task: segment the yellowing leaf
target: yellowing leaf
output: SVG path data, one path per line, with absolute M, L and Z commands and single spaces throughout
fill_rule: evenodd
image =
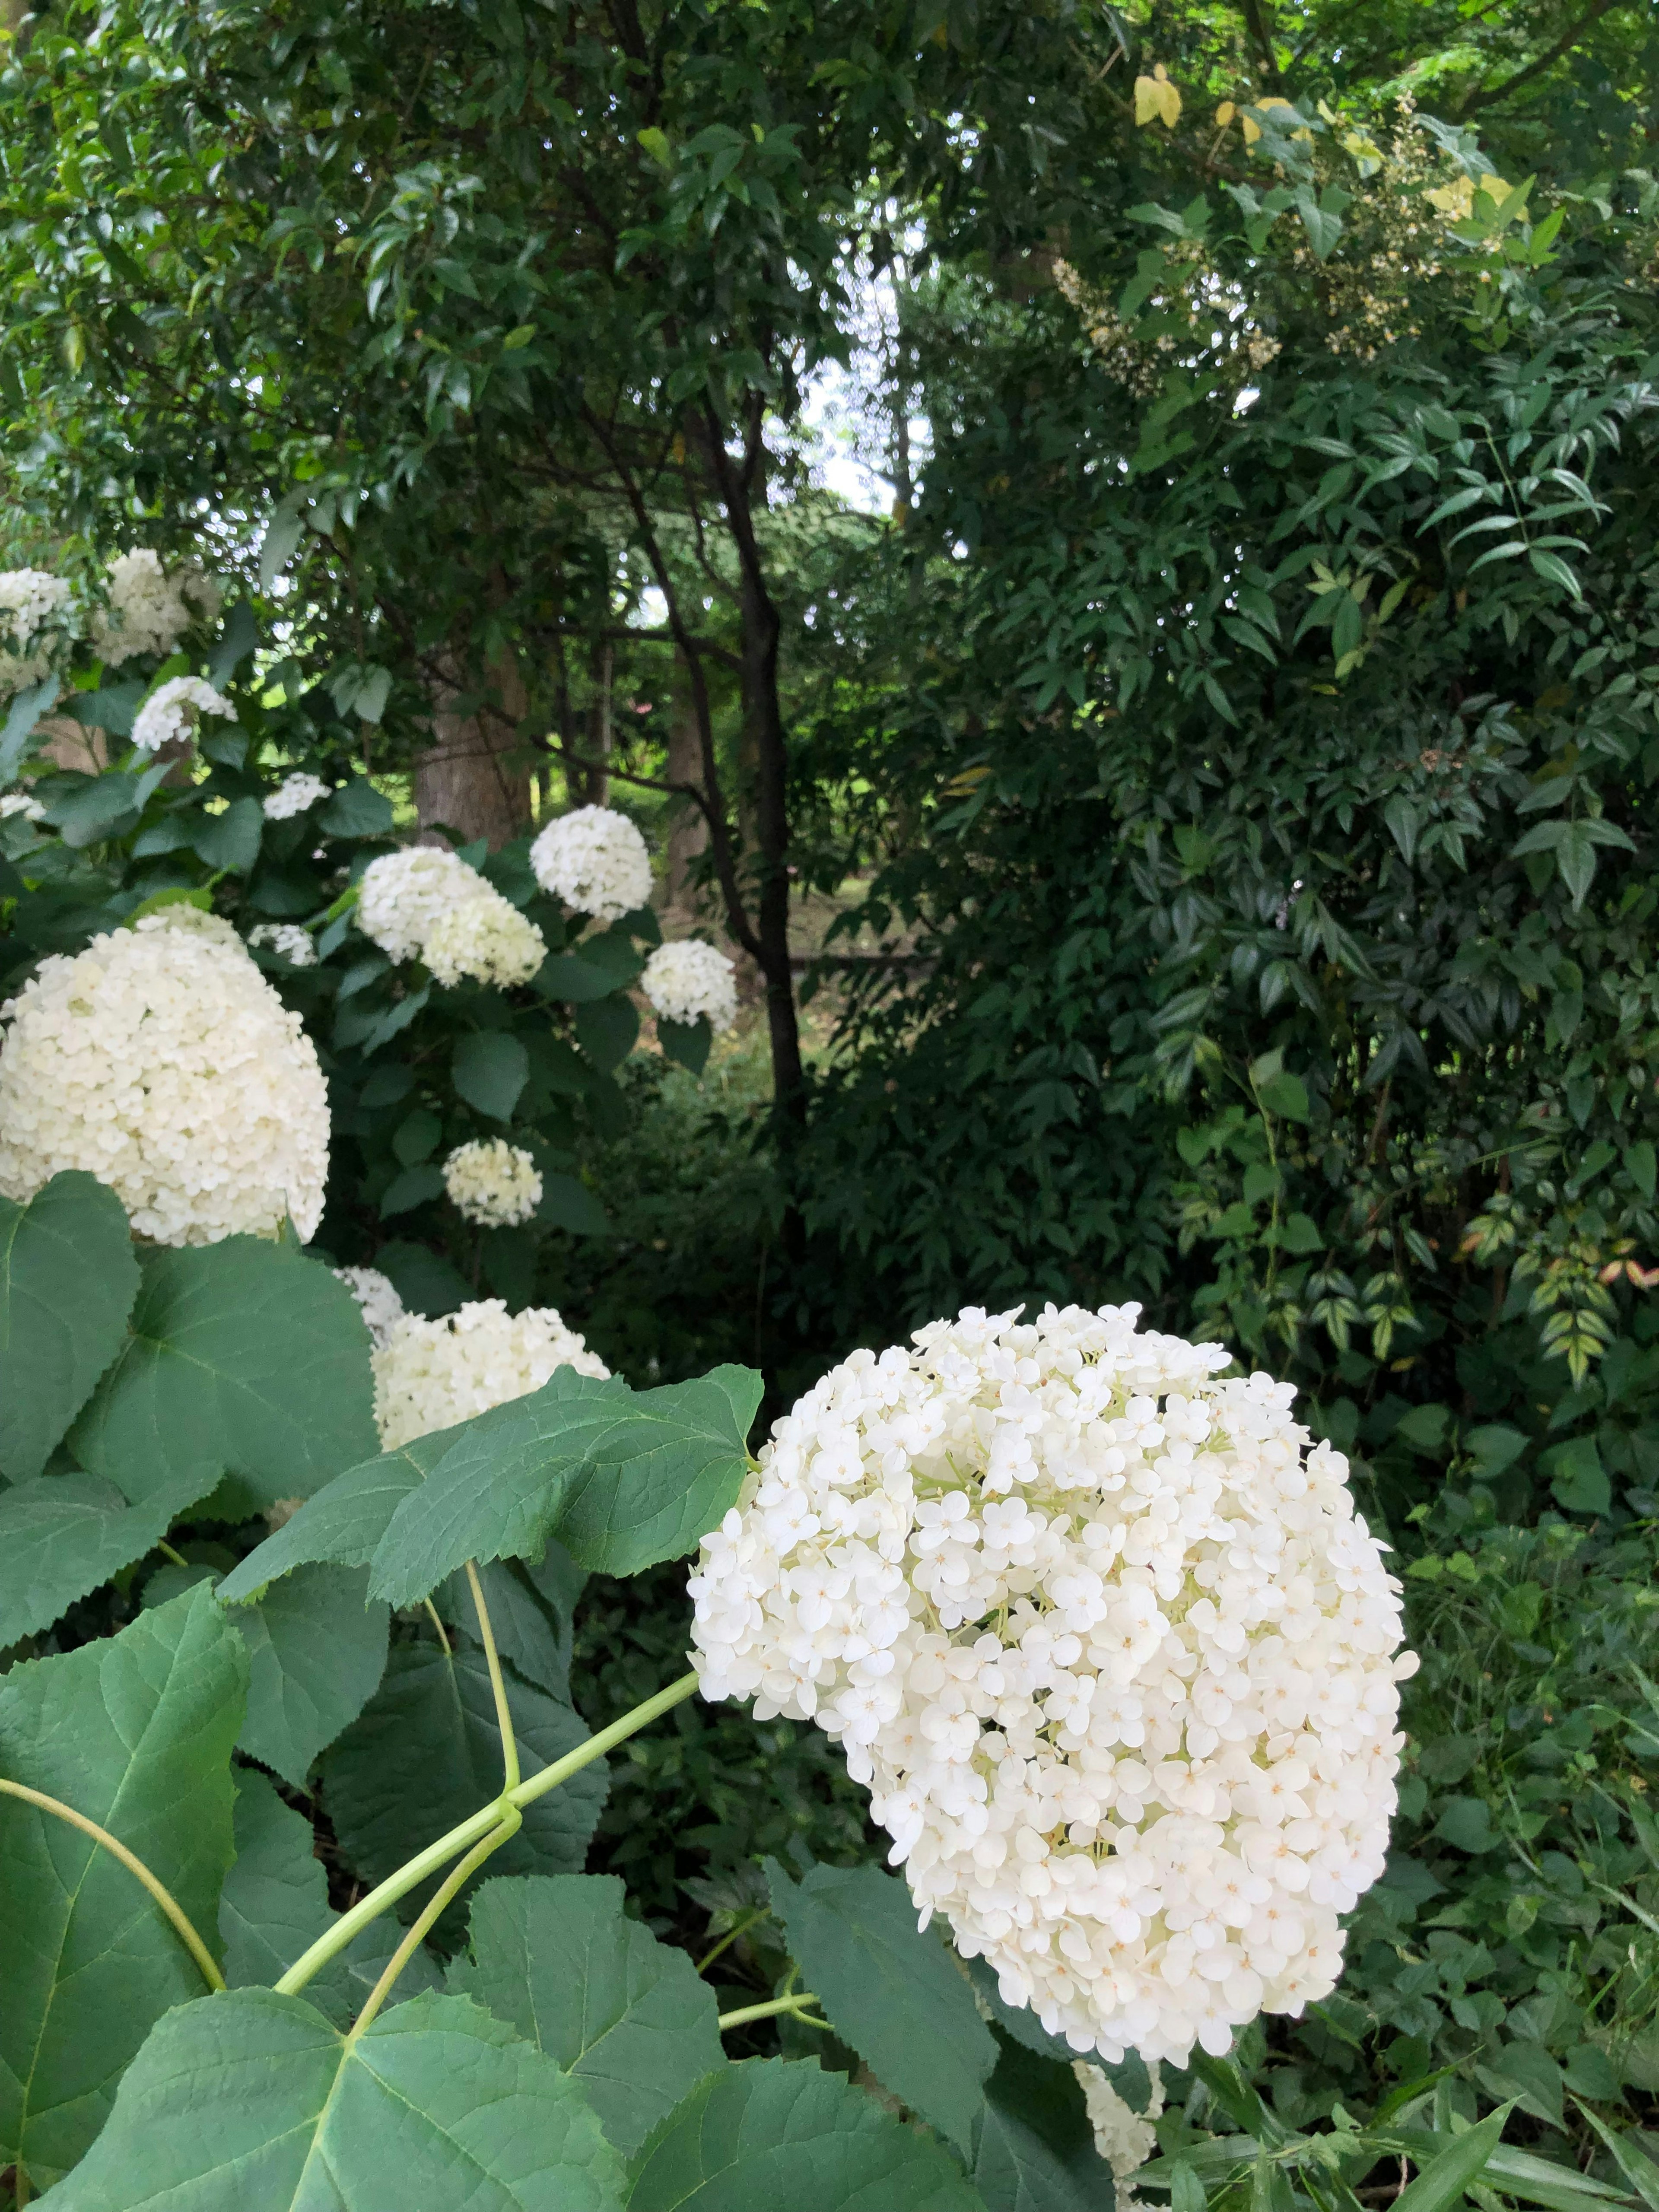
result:
M 1141 76 L 1135 80 L 1135 118 L 1138 127 L 1144 127 L 1160 118 L 1168 129 L 1174 130 L 1182 112 L 1182 99 L 1178 89 L 1169 79 L 1164 64 L 1158 63 L 1151 76 Z
M 1215 112 L 1215 122 L 1218 128 L 1224 130 L 1230 126 L 1235 118 L 1237 111 L 1234 102 L 1228 100 L 1218 104 Z

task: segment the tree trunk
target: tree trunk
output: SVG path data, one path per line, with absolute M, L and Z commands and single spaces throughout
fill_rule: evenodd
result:
M 434 689 L 433 745 L 418 757 L 415 769 L 415 799 L 422 830 L 444 831 L 462 845 L 484 837 L 495 851 L 520 834 L 531 820 L 531 776 L 514 727 L 527 710 L 526 692 L 515 665 L 504 655 L 490 672 L 503 711 L 460 715 L 446 709 L 462 695 L 458 683 L 447 680 Z
M 673 800 L 667 839 L 664 893 L 665 908 L 690 915 L 695 908 L 693 874 L 696 861 L 707 850 L 708 833 L 706 817 L 690 799 Z M 701 742 L 688 665 L 677 648 L 674 656 L 665 779 L 672 783 L 698 784 L 702 768 Z
M 609 805 L 611 781 L 607 768 L 592 764 L 609 762 L 613 743 L 613 698 L 614 645 L 609 641 L 594 646 L 589 663 L 593 690 L 586 712 L 582 750 L 590 765 L 582 771 L 580 796 L 584 803 L 601 806 Z
M 776 1103 L 788 1123 L 804 1121 L 806 1103 L 788 938 L 789 901 L 787 746 L 778 684 L 781 619 L 766 590 L 757 559 L 742 563 L 741 617 L 745 722 L 753 744 L 757 866 L 759 880 L 756 921 L 765 988 Z

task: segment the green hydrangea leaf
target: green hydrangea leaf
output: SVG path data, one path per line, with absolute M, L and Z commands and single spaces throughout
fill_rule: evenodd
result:
M 0 1198 L 0 1471 L 16 1481 L 36 1476 L 125 1340 L 125 1322 L 140 1284 L 125 1213 L 117 1196 L 89 1174 L 70 1171 L 55 1176 L 26 1206 Z
M 139 1616 L 117 1636 L 13 1668 L 0 1682 L 0 1774 L 65 1802 L 108 1830 L 155 1872 L 203 1936 L 211 1941 L 222 1883 L 232 1857 L 231 1751 L 241 1723 L 246 1672 L 245 1649 L 205 1587 Z M 0 1795 L 0 2162 L 20 2159 L 38 2189 L 76 2164 L 105 2123 L 119 2076 L 162 2013 L 202 1993 L 203 1975 L 168 1920 L 126 1867 L 82 1832 L 27 1802 Z
M 642 1923 L 626 1916 L 624 1884 L 615 1876 L 570 1876 L 487 1881 L 472 1899 L 468 1951 L 450 1966 L 447 1987 L 473 1997 L 577 2078 L 598 2113 L 608 2140 L 628 2155 L 702 2077 L 724 2064 L 714 1996 L 684 1953 L 660 1943 Z
M 477 2007 L 459 1998 L 424 1994 L 381 2014 L 356 2042 L 344 2039 L 312 2003 L 267 1990 L 243 1989 L 199 2000 L 176 2011 L 154 2033 L 122 2084 L 110 2122 L 92 2152 L 52 2200 L 60 2212 L 224 2212 L 228 2205 L 336 2212 L 386 2212 L 386 2208 L 466 2204 L 474 2212 L 621 2212 L 623 2172 L 581 2094 L 546 2057 Z
M 367 1566 L 398 1504 L 422 1484 L 443 1457 L 459 1431 L 449 1429 L 422 1437 L 348 1470 L 303 1503 L 286 1523 L 245 1559 L 220 1585 L 219 1595 L 224 1603 L 240 1604 L 297 1567 L 313 1562 Z
M 143 1505 L 130 1506 L 119 1490 L 101 1477 L 70 1473 L 19 1483 L 0 1495 L 0 1649 L 50 1626 L 68 1607 L 151 1551 L 175 1515 L 212 1486 L 211 1479 L 188 1472 L 170 1484 L 164 1483 Z
M 975 2130 L 972 2178 L 988 2212 L 1109 2212 L 1114 2199 L 1111 2172 L 1097 2152 L 1082 2089 L 1071 2065 L 1034 2054 L 1010 2039 L 1000 2043 L 996 2067 L 988 2082 Z
M 247 1714 L 239 1747 L 296 1788 L 303 1787 L 313 1759 L 359 1715 L 379 1686 L 386 1666 L 389 1620 L 386 1607 L 366 1600 L 366 1575 L 362 1569 L 311 1565 L 264 1592 L 258 1601 L 233 1608 L 229 1617 L 246 1641 L 250 1659 Z

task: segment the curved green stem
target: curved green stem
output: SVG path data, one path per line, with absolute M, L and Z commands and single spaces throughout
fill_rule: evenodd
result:
M 441 1619 L 428 1597 L 421 1601 L 436 1632 L 445 1656 L 449 1657 L 452 1652 L 452 1645 Z
M 474 1562 L 469 1559 L 465 1565 L 477 1619 L 495 1701 L 499 1732 L 501 1739 L 504 1771 L 503 1792 L 510 1792 L 520 1781 L 520 1760 L 500 1661 L 481 1582 Z
M 55 1815 L 88 1835 L 122 1863 L 143 1885 L 168 1918 L 199 1968 L 210 1990 L 220 1991 L 226 1987 L 222 1973 L 193 1924 L 163 1884 L 137 1856 L 105 1829 L 61 1801 L 17 1783 L 0 1778 L 0 1792 L 19 1798 Z
M 434 1923 L 477 1869 L 522 1826 L 522 1815 L 513 1807 L 507 1816 L 465 1856 L 445 1880 L 405 1935 L 378 1979 L 352 2028 L 350 2040 L 355 2042 L 371 2024 L 411 1956 Z
M 740 1917 L 729 1931 L 712 1947 L 696 1964 L 696 1970 L 700 1975 L 733 1943 L 757 1923 L 769 1917 L 769 1907 L 757 1907 Z
M 797 1992 L 719 2015 L 717 2025 L 721 2032 L 757 2021 L 791 2013 L 805 2025 L 827 2029 L 830 2024 L 826 2021 L 808 2016 L 799 2008 L 820 2002 L 814 1993 Z
M 427 1877 L 477 1844 L 502 1817 L 505 1806 L 521 1809 L 692 1695 L 697 1688 L 697 1676 L 690 1672 L 556 1761 L 483 1807 L 400 1868 L 343 1915 L 288 1969 L 274 1985 L 280 1993 L 295 1994 L 362 1930 Z

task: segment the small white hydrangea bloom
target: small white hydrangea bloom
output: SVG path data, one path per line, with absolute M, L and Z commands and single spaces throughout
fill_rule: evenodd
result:
M 108 564 L 107 610 L 95 610 L 92 621 L 92 640 L 102 659 L 113 667 L 141 654 L 168 655 L 194 622 L 210 622 L 217 615 L 222 597 L 217 584 L 195 567 L 186 566 L 168 574 L 154 549 L 138 549 L 118 556 Z
M 640 981 L 644 994 L 659 1016 L 687 1025 L 706 1018 L 715 1035 L 726 1030 L 735 1018 L 738 1009 L 734 963 L 713 946 L 699 939 L 686 939 L 661 945 L 650 954 Z
M 287 776 L 280 786 L 265 796 L 262 807 L 266 818 L 275 820 L 286 819 L 297 815 L 333 795 L 333 787 L 317 775 L 298 771 Z
M 349 1290 L 359 1304 L 374 1347 L 383 1347 L 393 1326 L 404 1317 L 406 1309 L 395 1286 L 383 1273 L 372 1267 L 349 1267 L 332 1269 L 332 1273 Z
M 48 650 L 29 651 L 41 629 L 68 608 L 72 596 L 70 584 L 49 573 L 32 568 L 0 572 L 0 641 L 9 640 L 11 650 L 0 642 L 0 696 L 5 696 L 40 682 L 49 672 L 52 656 Z
M 0 1053 L 0 1193 L 25 1201 L 60 1170 L 88 1170 L 118 1193 L 139 1236 L 161 1244 L 206 1244 L 236 1233 L 273 1234 L 287 1217 L 304 1243 L 313 1234 L 322 1212 L 329 1133 L 327 1093 L 313 1043 L 242 949 L 201 927 L 216 920 L 181 906 L 96 939 L 78 956 L 52 956 L 0 1014 L 9 1022 Z
M 1045 1309 L 1033 1325 L 973 1309 L 915 1332 L 915 1349 L 854 1352 L 783 1416 L 692 1577 L 695 1656 L 705 1696 L 754 1698 L 757 1715 L 810 1718 L 841 1741 L 926 1919 L 942 1912 L 962 1953 L 989 1960 L 1006 2002 L 1025 2005 L 1076 2051 L 1185 2063 L 1194 2045 L 1224 2053 L 1237 2027 L 1263 2011 L 1296 2014 L 1336 1985 L 1343 1939 L 1338 1918 L 1382 1872 L 1401 1750 L 1397 1685 L 1417 1664 L 1400 1645 L 1400 1589 L 1352 1502 L 1344 1457 L 1292 1421 L 1292 1389 L 1263 1376 L 1218 1380 L 1225 1349 L 1137 1331 L 1139 1307 Z
M 483 1226 L 513 1226 L 531 1219 L 542 1196 L 543 1182 L 530 1153 L 500 1139 L 468 1142 L 450 1153 L 443 1164 L 443 1176 L 448 1197 L 465 1218 Z
M 381 856 L 370 863 L 361 879 L 356 918 L 358 927 L 396 962 L 416 958 L 434 924 L 447 909 L 491 888 L 478 873 L 450 851 L 435 848 L 414 847 Z
M 301 925 L 288 923 L 264 923 L 254 927 L 248 933 L 248 943 L 252 946 L 270 950 L 295 967 L 308 967 L 317 963 L 318 956 L 315 941 L 309 932 Z
M 189 736 L 191 729 L 191 709 L 234 721 L 237 710 L 230 701 L 200 678 L 179 676 L 161 684 L 143 702 L 135 719 L 132 732 L 132 744 L 141 751 L 154 752 L 165 744 Z
M 417 1437 L 459 1424 L 501 1404 L 539 1389 L 561 1365 L 603 1380 L 610 1371 L 553 1309 L 532 1309 L 510 1316 L 502 1300 L 465 1304 L 457 1312 L 434 1321 L 411 1315 L 395 1323 L 374 1358 L 377 1417 L 383 1448 L 389 1451 Z
M 32 823 L 38 823 L 45 819 L 45 806 L 26 791 L 17 791 L 0 796 L 0 819 L 9 819 L 21 817 Z
M 170 902 L 131 927 L 148 931 L 168 930 L 205 939 L 244 952 L 242 941 L 232 921 L 185 898 Z
M 482 878 L 478 891 L 441 914 L 425 935 L 420 956 L 437 982 L 447 988 L 468 979 L 501 989 L 526 983 L 538 973 L 546 957 L 546 943 L 539 929 Z
M 606 923 L 648 904 L 653 886 L 649 855 L 641 834 L 631 819 L 614 810 L 590 805 L 554 819 L 543 829 L 531 847 L 532 868 L 543 889 L 579 912 Z
M 1145 2114 L 1136 2114 L 1097 2065 L 1081 2060 L 1074 2062 L 1073 2071 L 1084 2092 L 1086 2114 L 1092 2129 L 1097 2154 L 1110 2166 L 1115 2186 L 1118 2212 L 1129 2212 L 1141 2202 L 1127 2186 L 1134 2174 L 1158 2149 L 1155 2122 L 1165 2107 L 1160 2070 L 1156 2060 L 1149 2067 L 1152 2093 Z

